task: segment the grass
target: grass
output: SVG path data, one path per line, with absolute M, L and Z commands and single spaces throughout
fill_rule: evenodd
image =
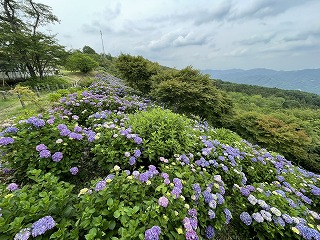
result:
M 0 123 L 1 125 L 14 118 L 27 118 L 32 115 L 40 113 L 49 108 L 53 103 L 48 100 L 49 92 L 40 92 L 40 97 L 36 104 L 31 102 L 25 102 L 25 108 L 23 108 L 17 96 L 15 95 L 7 95 L 6 99 L 3 99 L 2 95 L 0 95 Z M 96 72 L 85 74 L 78 72 L 62 71 L 62 75 L 61 77 L 67 80 L 72 84 L 76 83 L 80 80 L 84 78 L 92 78 L 98 73 Z

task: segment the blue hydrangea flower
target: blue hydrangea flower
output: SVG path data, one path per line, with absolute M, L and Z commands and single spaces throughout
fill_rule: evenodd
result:
M 70 168 L 69 172 L 70 171 L 72 175 L 76 175 L 77 174 L 79 170 L 78 167 L 74 167 Z
M 32 125 L 37 128 L 43 127 L 45 125 L 45 121 L 42 119 L 40 119 L 36 117 L 29 117 L 31 118 L 27 119 L 27 123 Z
M 42 235 L 47 231 L 55 227 L 56 224 L 54 220 L 51 216 L 45 216 L 32 224 L 32 236 L 34 237 Z
M 141 156 L 141 152 L 140 149 L 136 149 L 135 151 L 134 149 L 134 157 L 136 157 L 137 158 Z
M 55 152 L 52 156 L 52 160 L 55 162 L 60 162 L 61 161 L 63 157 L 63 153 L 61 152 Z
M 47 146 L 44 144 L 40 144 L 36 146 L 36 150 L 39 152 L 41 152 L 43 150 L 47 150 Z
M 260 223 L 264 221 L 264 219 L 260 213 L 258 212 L 257 213 L 253 213 L 252 216 L 252 217 L 256 222 Z
M 131 166 L 135 164 L 136 163 L 136 159 L 133 155 L 131 158 L 130 156 L 129 163 Z
M 158 240 L 161 233 L 161 228 L 158 226 L 154 226 L 151 228 L 146 230 L 145 233 L 145 238 L 143 239 L 148 240 Z
M 197 234 L 194 230 L 190 230 L 192 231 L 187 231 L 186 234 L 186 240 L 198 240 L 199 238 Z
M 96 185 L 95 189 L 96 191 L 100 191 L 104 189 L 106 185 L 106 181 L 100 180 L 102 181 L 99 181 Z
M 1 137 L 0 140 L 0 146 L 4 146 L 10 144 L 12 144 L 14 141 L 14 139 L 10 137 Z
M 225 208 L 224 211 L 226 219 L 226 224 L 229 224 L 232 217 L 232 215 L 229 209 Z
M 21 230 L 15 235 L 14 240 L 28 240 L 31 235 L 31 229 L 29 228 L 25 228 Z
M 16 133 L 18 130 L 18 128 L 11 126 L 7 127 L 4 131 L 6 133 Z
M 135 143 L 139 145 L 140 144 L 142 143 L 142 138 L 138 137 L 135 137 L 134 140 Z
M 40 151 L 40 155 L 39 153 L 40 158 L 48 158 L 52 155 L 51 154 L 49 150 L 44 150 Z
M 196 218 L 197 216 L 197 210 L 193 208 L 188 210 L 188 214 L 193 218 Z
M 247 212 L 243 212 L 240 214 L 240 218 L 243 223 L 248 226 L 251 225 L 252 221 L 252 219 L 249 213 Z
M 12 192 L 18 190 L 19 189 L 18 184 L 14 183 L 10 183 L 7 187 L 8 190 Z
M 206 238 L 209 239 L 213 239 L 215 235 L 215 233 L 214 228 L 210 225 L 206 228 L 205 232 Z

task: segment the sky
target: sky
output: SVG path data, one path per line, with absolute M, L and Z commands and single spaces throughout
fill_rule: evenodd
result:
M 294 70 L 320 68 L 320 0 L 314 0 L 89 0 L 34 0 L 52 7 L 52 11 L 61 20 L 60 24 L 46 26 L 46 31 L 51 34 L 57 34 L 58 42 L 70 49 L 81 49 L 86 45 L 90 46 L 98 53 L 103 53 L 101 34 L 103 39 L 105 52 L 117 57 L 120 53 L 127 53 L 133 55 L 140 55 L 150 60 L 166 66 L 180 69 L 190 65 L 202 70 L 207 69 L 217 70 L 239 68 L 243 69 L 264 68 L 279 70 Z

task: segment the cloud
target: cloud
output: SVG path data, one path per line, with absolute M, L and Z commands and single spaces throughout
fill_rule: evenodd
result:
M 113 7 L 111 7 L 109 6 L 104 9 L 102 13 L 103 17 L 103 19 L 108 20 L 106 21 L 112 20 L 116 18 L 120 15 L 121 11 L 121 5 L 119 2 Z
M 188 32 L 184 30 L 178 30 L 180 31 L 175 31 L 165 34 L 159 38 L 160 39 L 150 41 L 147 47 L 152 50 L 157 50 L 172 47 L 179 47 L 195 45 L 204 45 L 209 42 L 210 38 L 210 36 L 201 34 L 198 34 L 192 31 Z
M 242 44 L 243 45 L 252 45 L 262 43 L 266 44 L 271 42 L 274 38 L 276 36 L 275 32 L 274 34 L 255 35 L 249 38 L 238 41 L 238 43 Z
M 248 49 L 246 48 L 238 48 L 236 49 L 235 49 L 229 52 L 223 54 L 223 56 L 232 57 L 240 57 L 246 55 L 248 53 Z
M 280 0 L 282 1 L 276 0 L 256 0 L 252 1 L 252 0 L 247 4 L 242 4 L 240 7 L 240 1 L 239 4 L 235 7 L 235 11 L 233 12 L 233 16 L 229 16 L 234 20 L 238 19 L 249 18 L 264 18 L 269 17 L 276 16 L 287 11 L 291 8 L 298 6 L 305 3 L 304 1 L 296 0 Z
M 303 31 L 299 33 L 293 34 L 283 38 L 283 41 L 288 42 L 300 41 L 305 40 L 312 38 L 320 38 L 320 27 L 314 29 L 306 31 Z
M 196 16 L 195 21 L 194 20 L 195 25 L 199 25 L 210 22 L 217 21 L 221 21 L 228 17 L 229 14 L 231 10 L 232 6 L 230 2 L 231 1 L 223 1 L 218 5 L 213 8 L 214 9 L 202 11 L 197 12 Z

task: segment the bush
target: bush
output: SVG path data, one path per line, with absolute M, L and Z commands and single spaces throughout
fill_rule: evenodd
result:
M 68 58 L 66 62 L 66 69 L 72 71 L 80 71 L 84 73 L 87 73 L 91 71 L 95 68 L 99 66 L 99 65 L 93 58 L 86 54 L 79 53 L 75 53 L 68 57 Z
M 191 130 L 192 122 L 188 118 L 174 113 L 169 110 L 165 110 L 160 108 L 154 108 L 148 111 L 138 113 L 129 116 L 129 124 L 134 132 L 144 139 L 143 146 L 144 149 L 143 156 L 148 163 L 155 164 L 154 160 L 158 161 L 159 157 L 170 158 L 174 156 L 174 154 L 182 154 L 191 150 L 195 136 Z
M 32 228 L 33 223 L 46 216 L 52 217 L 55 223 L 55 226 L 48 230 L 44 236 L 47 240 L 51 234 L 55 232 L 52 236 L 59 237 L 60 240 L 63 235 L 64 239 L 70 238 L 69 237 L 64 230 L 71 228 L 74 224 L 73 220 L 71 220 L 75 214 L 74 202 L 75 197 L 72 193 L 73 186 L 67 183 L 62 182 L 50 173 L 42 175 L 40 170 L 34 170 L 28 172 L 28 176 L 34 181 L 32 185 L 26 185 L 16 190 L 11 193 L 8 189 L 4 189 L 4 185 L 0 185 L 0 233 L 1 239 L 13 239 L 15 235 L 24 229 L 29 228 L 31 232 L 37 233 L 36 229 Z
M 207 75 L 203 75 L 197 70 L 192 69 L 192 67 L 188 67 L 179 71 L 175 70 L 165 71 L 153 77 L 154 83 L 151 94 L 156 100 L 163 103 L 175 112 L 189 115 L 195 115 L 200 117 L 217 126 L 220 126 L 222 119 L 227 117 L 230 113 L 232 108 L 232 103 L 225 93 L 217 89 L 214 85 L 213 81 Z
M 50 76 L 51 77 L 46 77 L 43 79 L 30 79 L 20 83 L 21 86 L 27 86 L 33 89 L 36 87 L 41 88 L 38 90 L 43 90 L 48 91 L 47 86 L 49 86 L 51 90 L 54 90 L 62 88 L 66 88 L 70 86 L 70 83 L 65 79 L 60 77 Z

